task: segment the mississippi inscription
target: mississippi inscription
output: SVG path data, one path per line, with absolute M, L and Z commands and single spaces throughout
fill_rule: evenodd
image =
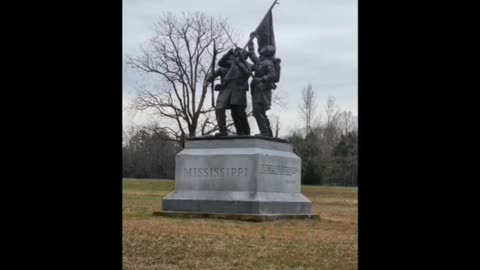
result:
M 243 176 L 247 177 L 248 175 L 248 168 L 184 168 L 183 173 L 184 177 L 238 177 Z

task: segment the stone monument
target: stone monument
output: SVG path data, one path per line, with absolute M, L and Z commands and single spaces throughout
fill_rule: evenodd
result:
M 311 217 L 311 201 L 302 194 L 300 181 L 301 173 L 301 160 L 293 151 L 292 145 L 278 139 L 254 136 L 229 136 L 227 137 L 200 137 L 192 139 L 186 142 L 185 149 L 177 155 L 175 174 L 176 191 L 163 199 L 163 210 L 171 212 L 209 213 L 288 217 L 296 216 Z
M 215 109 L 220 132 L 214 136 L 194 137 L 186 141 L 184 149 L 176 156 L 175 178 L 176 190 L 163 199 L 163 211 L 155 214 L 166 216 L 182 216 L 186 215 L 234 218 L 255 221 L 260 221 L 284 218 L 320 218 L 311 214 L 311 201 L 301 193 L 301 160 L 293 151 L 293 146 L 284 140 L 273 137 L 266 111 L 270 109 L 272 93 L 280 79 L 280 59 L 275 58 L 275 44 L 271 10 L 278 1 L 275 1 L 255 31 L 250 34 L 250 38 L 243 50 L 236 46 L 219 61 L 220 69 L 214 71 L 215 60 L 213 60 L 212 71 L 206 80 L 213 83 L 215 77 L 221 76 L 221 85 L 215 88 L 219 93 Z M 245 97 L 250 76 L 252 77 L 251 87 L 253 114 L 261 132 L 255 136 L 251 136 L 245 112 L 246 102 Z M 238 135 L 229 136 L 225 126 L 225 109 L 230 109 Z M 259 57 L 255 54 L 252 39 L 257 37 Z M 246 62 L 247 58 L 251 59 L 253 64 Z

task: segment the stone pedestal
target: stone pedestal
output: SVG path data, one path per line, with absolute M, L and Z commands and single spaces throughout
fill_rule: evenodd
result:
M 301 194 L 301 160 L 293 151 L 293 145 L 278 139 L 247 136 L 230 136 L 226 137 L 199 137 L 187 141 L 184 150 L 177 154 L 175 175 L 176 191 L 163 199 L 163 211 L 170 212 L 209 213 L 259 215 L 304 215 L 309 216 L 311 212 L 311 201 Z

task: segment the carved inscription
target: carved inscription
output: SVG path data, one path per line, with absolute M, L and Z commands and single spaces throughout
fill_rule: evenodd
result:
M 287 176 L 291 176 L 296 174 L 300 172 L 299 171 L 297 167 L 294 167 L 279 165 L 265 164 L 261 164 L 261 173 L 264 174 L 282 175 Z
M 247 177 L 248 175 L 248 168 L 184 168 L 183 173 L 184 177 L 236 177 L 243 176 Z

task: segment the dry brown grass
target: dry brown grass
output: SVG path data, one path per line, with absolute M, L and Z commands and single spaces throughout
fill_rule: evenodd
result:
M 352 188 L 305 187 L 303 193 L 313 201 L 314 212 L 321 215 L 321 221 L 305 220 L 291 220 L 260 223 L 211 219 L 190 219 L 159 217 L 151 216 L 152 212 L 161 210 L 161 198 L 170 192 L 173 186 L 167 182 L 148 182 L 142 187 L 142 180 L 126 180 L 124 186 L 124 218 L 123 253 L 124 269 L 298 269 L 357 269 L 357 215 L 357 190 Z

